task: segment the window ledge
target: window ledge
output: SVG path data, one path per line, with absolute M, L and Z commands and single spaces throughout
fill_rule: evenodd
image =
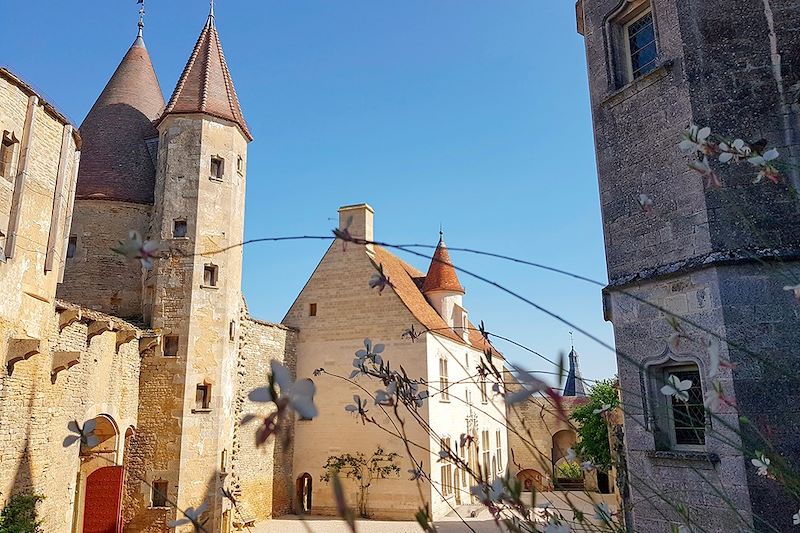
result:
M 646 455 L 649 459 L 663 460 L 686 461 L 691 461 L 718 464 L 721 458 L 715 453 L 704 452 L 700 451 L 682 450 L 647 450 Z
M 219 178 L 211 176 L 209 178 L 210 181 L 214 181 L 215 182 L 220 183 L 224 182 L 224 178 Z
M 447 399 L 440 398 L 439 401 L 441 403 L 451 403 L 451 400 Z
M 205 408 L 207 409 L 192 409 L 191 412 L 194 413 L 209 413 L 213 410 L 209 408 Z
M 217 290 L 220 288 L 217 286 L 207 285 L 201 284 L 200 287 L 204 289 L 210 289 Z
M 611 108 L 615 106 L 665 77 L 671 71 L 674 64 L 674 60 L 668 60 L 663 62 L 654 70 L 639 78 L 618 88 L 609 94 L 600 104 L 604 107 Z

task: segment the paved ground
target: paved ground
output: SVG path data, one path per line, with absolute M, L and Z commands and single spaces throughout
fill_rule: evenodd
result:
M 252 529 L 252 533 L 332 533 L 347 532 L 347 527 L 342 520 L 328 517 L 312 516 L 301 520 L 296 516 L 290 515 L 259 524 Z M 357 533 L 417 533 L 421 531 L 420 527 L 414 522 L 367 520 L 358 520 L 357 525 Z M 498 528 L 485 508 L 473 506 L 462 506 L 458 510 L 472 529 L 477 533 L 497 533 Z M 614 497 L 610 495 L 588 494 L 577 492 L 568 493 L 574 505 L 589 517 L 594 515 L 593 504 L 603 502 L 607 503 L 612 511 L 616 511 Z M 435 523 L 441 533 L 450 533 L 470 531 L 453 512 L 452 514 Z M 570 509 L 562 493 L 543 493 L 537 495 L 537 507 L 549 506 L 560 509 Z M 477 510 L 475 518 L 467 518 L 471 510 Z M 572 511 L 563 511 L 566 517 L 572 517 Z M 573 531 L 582 531 L 579 527 L 573 526 Z

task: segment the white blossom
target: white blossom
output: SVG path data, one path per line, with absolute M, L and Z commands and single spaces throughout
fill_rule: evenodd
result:
M 699 173 L 703 177 L 705 186 L 708 187 L 722 187 L 722 181 L 713 170 L 710 166 L 709 161 L 707 156 L 704 156 L 702 160 L 694 160 L 688 163 L 689 168 Z
M 63 447 L 68 447 L 76 442 L 80 441 L 82 445 L 91 448 L 97 446 L 100 442 L 99 438 L 95 435 L 96 422 L 95 419 L 87 420 L 82 427 L 74 420 L 68 423 L 68 428 L 72 434 L 67 436 L 63 442 Z
M 692 387 L 693 383 L 691 380 L 680 380 L 677 376 L 670 374 L 666 385 L 659 390 L 666 396 L 673 396 L 677 399 L 684 402 L 688 402 L 689 398 L 688 391 Z
M 502 502 L 505 496 L 505 489 L 503 481 L 503 478 L 496 478 L 491 484 L 483 483 L 472 486 L 470 489 L 471 494 L 480 500 L 485 505 L 490 505 Z
M 722 152 L 719 157 L 719 162 L 726 163 L 732 161 L 737 162 L 744 158 L 749 158 L 751 154 L 751 148 L 741 139 L 736 138 L 730 145 L 722 141 L 719 145 L 720 152 Z
M 701 127 L 693 124 L 683 133 L 683 140 L 679 143 L 679 147 L 682 152 L 687 153 L 699 152 L 704 154 L 709 155 L 714 153 L 714 146 L 709 140 L 712 130 L 708 127 Z
M 292 381 L 289 370 L 283 364 L 271 360 L 272 382 L 271 386 L 257 388 L 250 392 L 248 396 L 251 401 L 260 403 L 273 402 L 281 409 L 287 406 L 292 408 L 303 418 L 313 418 L 317 416 L 318 410 L 314 403 L 315 385 L 311 380 L 307 379 Z M 275 393 L 274 385 L 277 385 L 279 390 Z
M 782 290 L 787 291 L 793 292 L 795 298 L 799 301 L 800 301 L 800 284 L 792 286 L 784 286 Z
M 796 525 L 800 525 L 800 509 L 798 512 L 794 514 L 792 518 L 793 520 L 793 524 Z
M 148 270 L 152 269 L 153 265 L 153 260 L 158 257 L 158 253 L 161 248 L 159 243 L 151 240 L 143 241 L 141 234 L 135 230 L 130 230 L 127 240 L 119 241 L 116 247 L 112 248 L 113 251 L 129 259 L 138 259 L 143 267 Z
M 593 410 L 593 414 L 597 415 L 598 414 L 602 414 L 610 410 L 613 407 L 609 404 L 603 404 L 601 408 Z
M 581 463 L 581 467 L 584 472 L 589 472 L 595 469 L 595 465 L 590 461 L 585 461 Z
M 767 151 L 762 154 L 751 157 L 748 160 L 752 165 L 759 168 L 760 170 L 753 183 L 760 183 L 765 177 L 774 183 L 778 183 L 779 179 L 779 172 L 772 162 L 779 157 L 779 152 L 774 148 Z
M 513 365 L 511 365 L 515 372 L 517 378 L 521 385 L 520 389 L 507 394 L 505 400 L 507 404 L 515 404 L 524 401 L 533 395 L 540 392 L 545 392 L 551 388 L 548 384 L 531 373 Z
M 413 469 L 409 469 L 408 471 L 410 475 L 409 481 L 410 480 L 416 480 L 422 477 L 424 477 L 424 471 L 420 468 L 415 468 Z
M 577 459 L 577 455 L 573 449 L 572 447 L 571 447 L 567 449 L 567 454 L 566 452 L 565 458 L 567 462 L 572 463 Z
M 751 462 L 758 470 L 758 475 L 763 476 L 768 476 L 769 472 L 770 463 L 771 463 L 770 459 L 765 456 L 760 450 L 756 454 L 756 458 L 752 459 Z

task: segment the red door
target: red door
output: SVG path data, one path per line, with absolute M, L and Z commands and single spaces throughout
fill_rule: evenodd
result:
M 123 484 L 124 470 L 122 466 L 110 466 L 98 469 L 89 475 L 86 482 L 84 514 L 83 515 L 83 533 L 120 533 L 122 492 Z

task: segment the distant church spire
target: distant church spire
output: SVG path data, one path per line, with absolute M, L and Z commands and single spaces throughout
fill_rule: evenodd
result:
M 585 386 L 578 365 L 578 355 L 573 345 L 569 354 L 569 370 L 563 392 L 563 396 L 586 396 Z M 571 342 L 572 344 L 572 332 L 570 332 Z

